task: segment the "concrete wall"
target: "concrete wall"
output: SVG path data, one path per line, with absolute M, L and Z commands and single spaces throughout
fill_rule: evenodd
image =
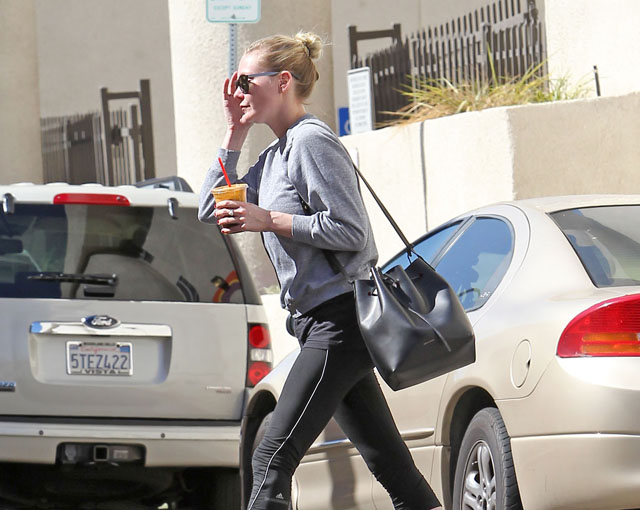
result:
M 562 194 L 623 193 L 640 193 L 640 123 L 638 119 L 640 108 L 640 91 L 625 95 L 531 106 L 509 108 L 509 127 L 511 132 L 514 159 L 513 164 L 514 198 L 524 198 Z
M 610 193 L 639 193 L 640 127 L 636 114 L 640 109 L 640 91 L 625 95 L 534 105 L 498 108 L 437 119 L 402 127 L 387 128 L 373 132 L 343 137 L 343 141 L 358 158 L 360 167 L 409 239 L 413 238 L 463 212 L 492 202 L 552 195 Z M 403 247 L 373 202 L 366 200 L 380 253 L 380 260 L 384 261 Z
M 575 2 L 563 0 L 545 0 L 545 22 L 550 74 L 554 76 L 568 75 L 574 83 L 584 82 L 593 90 L 594 86 L 593 73 L 593 66 L 597 65 L 600 77 L 602 95 L 618 95 L 640 90 L 640 67 L 635 63 L 636 57 L 640 51 L 640 31 L 637 26 L 640 15 L 640 3 L 636 0 L 592 0 Z
M 149 79 L 151 87 L 152 112 L 156 172 L 157 176 L 176 175 L 176 162 L 168 12 L 166 1 L 150 0 L 108 0 L 36 0 L 38 56 L 41 117 L 64 115 L 101 110 L 100 88 L 107 87 L 111 92 L 138 91 L 140 79 Z M 129 101 L 113 102 L 112 107 L 127 106 Z
M 40 146 L 39 109 L 35 9 L 33 0 L 0 0 L 0 184 L 24 181 L 42 182 L 42 162 Z

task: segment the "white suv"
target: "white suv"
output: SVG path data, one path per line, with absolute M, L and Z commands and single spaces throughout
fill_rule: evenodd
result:
M 265 311 L 233 239 L 221 235 L 216 227 L 197 221 L 197 197 L 193 193 L 168 189 L 146 189 L 130 186 L 16 184 L 0 188 L 0 508 L 71 508 L 89 504 L 93 508 L 148 508 L 231 509 L 240 507 L 239 456 L 240 422 L 252 387 L 271 370 L 272 355 Z

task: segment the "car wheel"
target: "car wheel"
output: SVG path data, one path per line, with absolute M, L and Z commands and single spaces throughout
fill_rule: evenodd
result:
M 197 487 L 189 497 L 187 506 L 189 510 L 204 510 L 219 509 L 240 510 L 241 505 L 240 486 L 240 478 L 238 470 L 228 469 L 217 469 L 206 479 L 201 479 Z
M 258 446 L 262 440 L 264 436 L 272 418 L 274 412 L 269 412 L 262 420 L 259 426 L 254 439 L 251 450 L 252 456 Z
M 499 411 L 494 408 L 485 408 L 477 413 L 471 421 L 464 435 L 457 461 L 454 482 L 453 505 L 454 510 L 521 510 L 522 508 L 511 451 L 510 439 Z

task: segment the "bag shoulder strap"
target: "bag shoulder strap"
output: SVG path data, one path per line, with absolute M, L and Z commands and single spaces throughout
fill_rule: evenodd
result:
M 391 215 L 375 192 L 372 187 L 358 168 L 352 160 L 352 164 L 354 168 L 356 173 L 365 185 L 380 208 L 385 216 L 392 226 L 397 234 L 405 245 L 407 249 L 413 251 L 413 244 L 409 242 Z

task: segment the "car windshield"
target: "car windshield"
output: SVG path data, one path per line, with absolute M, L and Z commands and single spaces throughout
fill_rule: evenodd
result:
M 166 207 L 120 207 L 102 205 L 18 204 L 10 215 L 0 211 L 0 297 L 28 298 L 103 299 L 143 301 L 244 302 L 243 294 L 229 249 L 218 230 L 198 221 L 195 208 L 180 208 L 176 217 L 171 216 Z
M 640 284 L 640 206 L 636 205 L 594 207 L 566 210 L 550 214 L 567 237 L 596 287 L 608 287 L 634 285 Z

